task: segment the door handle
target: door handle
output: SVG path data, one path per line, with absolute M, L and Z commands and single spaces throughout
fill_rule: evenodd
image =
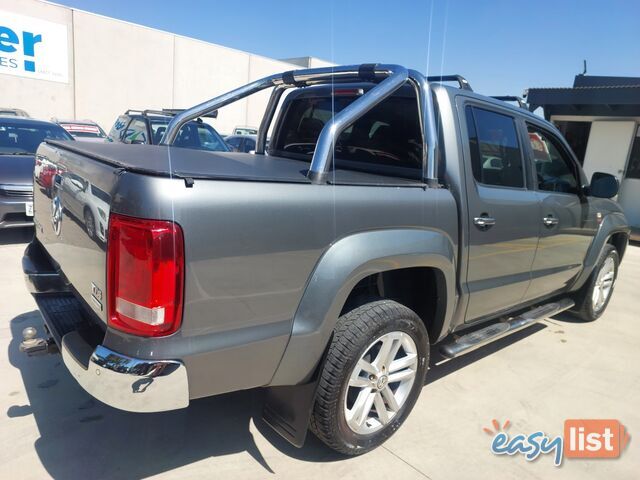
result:
M 483 214 L 483 215 L 478 217 L 474 217 L 474 223 L 478 228 L 482 230 L 486 230 L 493 226 L 496 222 L 495 218 Z
M 543 222 L 546 227 L 552 227 L 558 224 L 559 220 L 552 215 L 548 215 L 543 218 Z

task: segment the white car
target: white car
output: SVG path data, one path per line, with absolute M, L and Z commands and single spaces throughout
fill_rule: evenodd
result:
M 56 182 L 56 193 L 54 197 L 54 204 L 57 198 L 67 211 L 84 224 L 87 234 L 91 239 L 106 242 L 106 236 L 109 214 L 110 195 L 76 174 L 66 172 L 61 174 Z

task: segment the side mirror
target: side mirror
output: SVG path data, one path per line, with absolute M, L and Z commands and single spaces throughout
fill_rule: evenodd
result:
M 589 194 L 594 197 L 603 198 L 612 198 L 618 194 L 619 186 L 618 179 L 613 175 L 601 172 L 594 172 L 591 181 L 589 189 Z

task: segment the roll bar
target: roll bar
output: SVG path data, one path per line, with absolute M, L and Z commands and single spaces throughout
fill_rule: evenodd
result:
M 437 186 L 437 137 L 432 93 L 429 82 L 422 74 L 399 65 L 387 64 L 362 64 L 297 70 L 272 75 L 255 81 L 202 103 L 175 115 L 170 122 L 160 143 L 164 145 L 172 145 L 183 125 L 194 119 L 267 88 L 274 87 L 259 129 L 256 150 L 256 154 L 263 154 L 267 131 L 275 113 L 279 100 L 286 89 L 321 84 L 363 81 L 377 83 L 374 87 L 336 114 L 324 126 L 319 136 L 307 176 L 313 183 L 325 183 L 328 175 L 336 139 L 342 131 L 352 123 L 392 94 L 408 81 L 413 86 L 417 97 L 424 144 L 427 146 L 423 151 L 423 169 L 426 173 L 425 180 L 429 185 Z

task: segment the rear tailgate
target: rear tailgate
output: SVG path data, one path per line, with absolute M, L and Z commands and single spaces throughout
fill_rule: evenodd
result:
M 34 220 L 36 228 L 36 237 L 48 253 L 55 266 L 60 269 L 73 288 L 102 321 L 106 323 L 106 244 L 111 195 L 117 179 L 118 167 L 97 161 L 77 153 L 71 152 L 50 144 L 41 144 L 36 155 L 40 161 L 49 165 L 56 172 L 50 183 L 39 182 L 37 177 L 34 183 Z

